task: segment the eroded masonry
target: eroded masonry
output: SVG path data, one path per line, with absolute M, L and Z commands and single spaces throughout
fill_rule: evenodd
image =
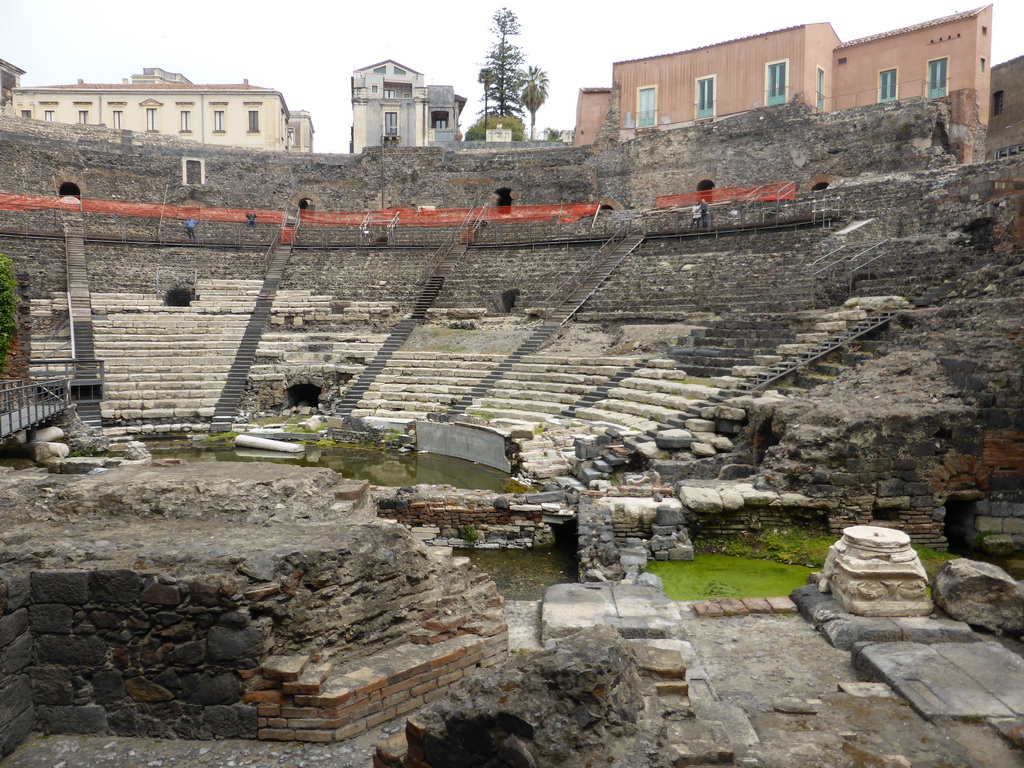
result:
M 0 739 L 7 754 L 31 732 L 334 742 L 460 691 L 461 702 L 439 705 L 410 726 L 408 754 L 378 750 L 378 764 L 425 765 L 424 749 L 443 761 L 474 746 L 442 746 L 436 729 L 501 732 L 504 765 L 526 765 L 538 751 L 563 760 L 571 746 L 538 747 L 525 720 L 474 719 L 469 673 L 489 666 L 505 682 L 565 661 L 557 653 L 498 672 L 509 645 L 502 601 L 488 578 L 444 549 L 472 531 L 490 546 L 529 547 L 574 535 L 585 582 L 639 582 L 647 560 L 687 559 L 700 539 L 784 524 L 837 535 L 851 526 L 882 526 L 935 548 L 982 541 L 995 550 L 1024 550 L 1024 160 L 962 166 L 946 100 L 908 100 L 816 116 L 794 103 L 620 143 L 514 151 L 412 149 L 352 156 L 277 156 L 209 149 L 95 128 L 0 118 L 0 251 L 12 258 L 22 297 L 18 339 L 5 373 L 42 381 L 67 373 L 78 416 L 70 447 L 83 454 L 148 436 L 256 431 L 254 416 L 304 409 L 317 437 L 387 439 L 480 460 L 538 483 L 532 492 L 499 494 L 434 487 L 372 489 L 324 470 L 285 470 L 265 465 L 149 466 L 143 458 L 75 457 L 58 441 L 37 440 L 34 455 L 62 473 L 0 473 L 5 556 L 0 581 Z M 636 734 L 660 719 L 628 714 L 655 691 L 667 721 L 689 716 L 680 650 L 667 646 L 629 650 L 610 640 L 594 656 L 638 657 L 657 685 L 627 673 L 591 720 L 572 711 L 582 732 L 600 719 L 610 734 Z M 705 222 L 690 215 L 701 202 L 710 208 Z M 70 474 L 121 464 L 103 475 Z M 182 222 L 198 219 L 195 241 Z

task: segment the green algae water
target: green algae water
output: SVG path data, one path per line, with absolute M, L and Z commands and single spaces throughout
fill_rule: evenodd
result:
M 145 443 L 155 459 L 172 458 L 187 462 L 220 461 L 265 461 L 295 465 L 329 468 L 347 478 L 366 479 L 373 485 L 399 487 L 419 484 L 450 485 L 465 489 L 504 492 L 510 479 L 505 473 L 472 462 L 430 453 L 404 452 L 361 445 L 344 444 L 329 448 L 308 446 L 304 454 L 287 454 L 271 451 L 247 449 L 235 449 L 230 446 L 197 445 L 181 440 L 153 440 Z
M 575 554 L 569 547 L 557 546 L 548 548 L 524 550 L 474 549 L 457 549 L 455 554 L 469 557 L 474 564 L 489 575 L 495 583 L 500 594 L 508 600 L 541 600 L 546 587 L 559 583 L 574 583 L 579 579 Z
M 730 598 L 787 596 L 795 589 L 805 584 L 811 569 L 803 566 L 787 565 L 765 560 L 756 560 L 716 554 L 696 554 L 694 561 L 652 561 L 647 563 L 647 571 L 657 575 L 662 581 L 665 593 L 673 600 L 699 601 L 714 598 Z

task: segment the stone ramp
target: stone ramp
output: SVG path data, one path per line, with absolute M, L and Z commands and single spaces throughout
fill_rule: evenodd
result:
M 649 586 L 620 583 L 610 584 L 587 583 L 583 584 L 560 584 L 550 587 L 545 593 L 542 612 L 541 634 L 543 642 L 567 636 L 587 627 L 599 626 L 611 626 L 627 639 L 668 639 L 680 637 L 681 617 L 676 603 L 667 597 L 662 590 Z
M 853 665 L 860 671 L 891 686 L 918 712 L 927 719 L 952 718 L 1009 718 L 1018 720 L 1018 726 L 1024 726 L 1024 659 L 995 642 L 922 644 L 920 643 L 872 643 L 854 651 Z

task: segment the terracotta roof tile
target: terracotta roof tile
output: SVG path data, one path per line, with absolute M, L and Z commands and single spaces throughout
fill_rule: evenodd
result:
M 990 6 L 983 6 L 975 9 L 924 22 L 914 25 L 873 35 L 842 43 L 837 49 L 843 49 L 862 44 L 922 30 L 962 20 L 970 18 L 977 15 Z

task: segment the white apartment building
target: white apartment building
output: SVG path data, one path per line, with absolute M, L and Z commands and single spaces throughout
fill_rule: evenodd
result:
M 241 84 L 194 84 L 182 75 L 157 68 L 145 68 L 142 75 L 135 75 L 119 84 L 90 84 L 80 80 L 75 85 L 16 87 L 7 113 L 25 118 L 53 122 L 101 125 L 108 128 L 171 136 L 206 144 L 281 151 L 312 152 L 312 122 L 308 112 L 297 112 L 294 123 L 283 95 L 274 89 L 250 85 L 247 79 Z

